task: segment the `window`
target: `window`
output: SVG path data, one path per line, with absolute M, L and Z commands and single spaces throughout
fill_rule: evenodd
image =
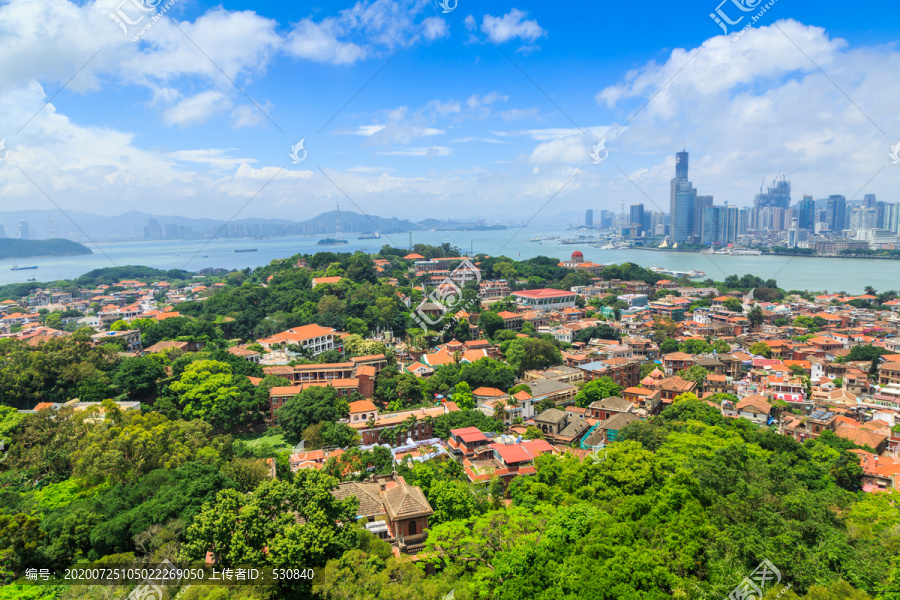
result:
M 417 524 L 414 520 L 409 523 L 409 535 L 412 536 L 417 534 Z

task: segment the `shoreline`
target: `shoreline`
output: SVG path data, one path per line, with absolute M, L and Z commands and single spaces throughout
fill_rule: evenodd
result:
M 900 260 L 900 256 L 847 255 L 814 254 L 776 253 L 768 253 L 764 252 L 758 255 L 740 255 L 718 254 L 705 254 L 705 256 L 732 256 L 740 258 L 755 257 L 783 257 L 827 259 L 833 258 L 846 259 L 869 259 L 892 260 Z M 702 255 L 701 251 L 691 250 L 650 248 L 646 247 L 635 247 L 630 250 L 641 250 L 655 252 L 663 252 Z

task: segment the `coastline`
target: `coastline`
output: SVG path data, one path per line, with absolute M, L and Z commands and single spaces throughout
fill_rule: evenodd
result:
M 847 255 L 816 254 L 796 253 L 783 253 L 763 252 L 759 255 L 740 255 L 718 254 L 704 254 L 704 256 L 745 256 L 811 258 L 820 259 L 829 259 L 833 258 L 848 259 L 870 259 L 893 260 L 900 260 L 900 256 Z M 631 250 L 640 250 L 665 253 L 671 253 L 694 254 L 701 255 L 703 252 L 696 250 L 687 250 L 666 248 L 666 249 L 642 247 L 635 247 Z

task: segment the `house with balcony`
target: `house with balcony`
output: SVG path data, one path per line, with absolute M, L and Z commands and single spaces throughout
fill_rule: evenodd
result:
M 737 417 L 744 418 L 760 425 L 765 425 L 768 423 L 772 407 L 767 398 L 761 395 L 752 395 L 744 398 L 735 406 Z
M 332 328 L 328 328 L 315 324 L 310 324 L 289 329 L 269 337 L 258 340 L 259 344 L 268 350 L 274 345 L 286 346 L 291 345 L 296 345 L 306 349 L 314 355 L 338 348 L 337 339 L 341 334 Z
M 371 533 L 389 543 L 402 554 L 416 554 L 423 549 L 427 538 L 428 520 L 435 512 L 419 487 L 410 485 L 396 471 L 389 475 L 371 476 L 367 480 L 360 482 L 342 482 L 332 493 L 339 501 L 353 496 L 360 502 L 356 521 L 362 524 Z
M 900 362 L 887 362 L 880 365 L 878 369 L 879 385 L 884 386 L 895 384 L 900 384 Z
M 592 403 L 587 407 L 586 416 L 593 419 L 597 419 L 602 421 L 608 419 L 616 414 L 623 413 L 632 413 L 634 409 L 634 404 L 630 401 L 624 398 L 617 396 L 613 396 Z M 637 390 L 642 388 L 633 388 Z
M 455 453 L 463 457 L 470 457 L 486 448 L 492 443 L 492 439 L 476 427 L 466 427 L 450 430 L 450 436 L 447 441 L 447 446 Z
M 662 363 L 666 374 L 670 376 L 674 375 L 676 373 L 694 366 L 695 361 L 694 357 L 690 354 L 682 352 L 673 352 L 662 356 Z
M 520 306 L 525 309 L 546 311 L 551 310 L 557 310 L 568 307 L 575 307 L 575 299 L 577 294 L 567 291 L 547 288 L 549 289 L 524 290 L 512 293 L 515 302 Z
M 535 474 L 534 459 L 545 453 L 558 454 L 558 450 L 545 440 L 540 439 L 530 440 L 516 440 L 510 436 L 498 436 L 497 440 L 475 455 L 464 458 L 462 462 L 464 471 L 472 483 L 478 484 L 487 483 L 496 477 L 505 490 L 508 486 L 510 481 L 518 475 L 530 475 Z

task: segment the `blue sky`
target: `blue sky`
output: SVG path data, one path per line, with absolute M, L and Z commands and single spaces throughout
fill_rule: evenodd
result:
M 717 203 L 749 205 L 762 180 L 787 172 L 796 196 L 875 193 L 879 199 L 899 202 L 900 167 L 888 155 L 900 138 L 900 51 L 897 46 L 900 10 L 896 2 L 872 2 L 856 13 L 844 3 L 777 0 L 748 31 L 734 35 L 766 2 L 727 0 L 720 11 L 741 22 L 725 36 L 709 15 L 720 5 L 701 1 L 676 4 L 477 2 L 462 0 L 447 14 L 437 2 L 221 3 L 178 0 L 136 42 L 130 39 L 169 1 L 143 0 L 156 8 L 141 12 L 132 1 L 11 1 L 0 3 L 0 44 L 6 55 L 0 67 L 0 135 L 9 153 L 0 163 L 0 196 L 8 208 L 54 207 L 114 215 L 133 208 L 163 214 L 228 218 L 240 209 L 239 217 L 309 218 L 341 202 L 343 208 L 385 216 L 514 219 L 547 218 L 641 202 L 649 209 L 666 209 L 675 151 L 686 145 L 691 154 L 691 177 L 699 192 L 714 195 Z M 116 9 L 133 20 L 147 15 L 124 33 L 108 15 Z M 609 155 L 596 165 L 589 152 L 603 139 Z M 303 138 L 306 159 L 294 165 L 288 153 Z

